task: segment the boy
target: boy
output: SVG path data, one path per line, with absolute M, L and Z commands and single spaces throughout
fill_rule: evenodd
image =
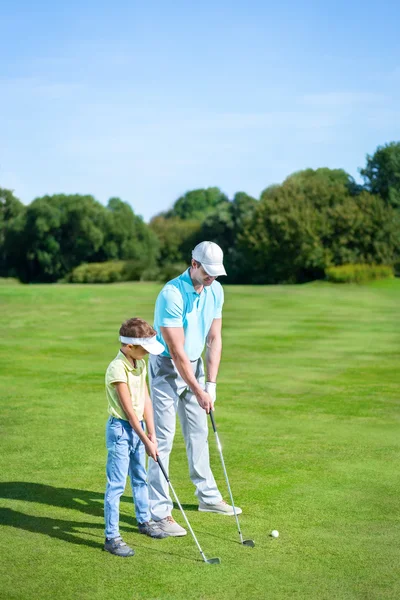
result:
M 150 517 L 145 462 L 145 451 L 153 460 L 157 460 L 157 449 L 152 406 L 146 383 L 146 365 L 143 359 L 147 353 L 157 355 L 164 351 L 164 347 L 156 338 L 156 332 L 144 319 L 132 318 L 123 323 L 119 331 L 121 347 L 116 357 L 107 368 L 105 382 L 109 417 L 106 429 L 106 442 L 108 453 L 106 472 L 108 477 L 105 495 L 105 541 L 104 550 L 121 557 L 133 556 L 134 552 L 122 539 L 119 532 L 119 506 L 120 498 L 124 491 L 128 473 L 130 478 L 139 532 L 154 538 L 168 537 Z M 143 429 L 146 422 L 147 435 Z

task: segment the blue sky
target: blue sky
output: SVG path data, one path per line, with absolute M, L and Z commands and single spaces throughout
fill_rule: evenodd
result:
M 126 200 L 145 220 L 168 207 L 186 190 L 217 185 L 230 197 L 241 190 L 258 197 L 265 186 L 282 181 L 291 172 L 309 167 L 344 168 L 354 176 L 377 146 L 400 138 L 400 5 L 399 1 L 283 0 L 277 3 L 266 1 L 204 0 L 196 5 L 182 0 L 140 2 L 120 0 L 59 3 L 3 0 L 0 5 L 0 187 L 11 188 L 25 204 L 40 195 L 56 193 L 91 193 L 104 204 L 113 195 Z

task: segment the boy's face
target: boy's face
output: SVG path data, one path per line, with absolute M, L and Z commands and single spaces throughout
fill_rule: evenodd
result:
M 134 346 L 130 344 L 129 344 L 124 347 L 126 356 L 130 357 L 132 359 L 136 359 L 136 360 L 144 358 L 148 353 L 147 349 L 146 351 L 142 346 Z

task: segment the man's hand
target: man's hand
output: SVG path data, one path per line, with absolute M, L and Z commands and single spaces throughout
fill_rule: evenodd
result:
M 153 458 L 153 460 L 157 461 L 157 457 L 158 453 L 157 448 L 157 444 L 155 443 L 148 437 L 144 443 L 146 452 L 147 453 L 149 457 Z
M 213 405 L 215 404 L 216 398 L 216 383 L 207 381 L 205 385 L 205 389 L 206 393 L 208 393 L 211 398 Z
M 200 406 L 205 410 L 208 415 L 211 409 L 212 411 L 213 409 L 213 402 L 211 397 L 206 391 L 202 390 L 201 390 L 196 394 L 196 398 Z

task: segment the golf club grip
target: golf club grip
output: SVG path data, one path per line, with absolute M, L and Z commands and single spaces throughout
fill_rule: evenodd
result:
M 214 432 L 216 432 L 217 431 L 215 422 L 213 414 L 213 412 L 211 409 L 209 414 Z
M 157 461 L 161 470 L 162 471 L 165 478 L 167 482 L 169 482 L 169 478 L 167 474 L 159 456 L 157 456 Z

